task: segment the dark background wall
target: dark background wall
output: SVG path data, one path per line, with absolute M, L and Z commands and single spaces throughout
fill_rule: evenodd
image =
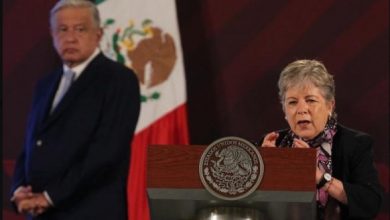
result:
M 304 0 L 289 1 L 283 0 L 266 1 L 254 0 L 223 0 L 184 1 L 176 0 L 187 81 L 189 125 L 192 144 L 207 144 L 220 137 L 234 135 L 253 140 L 257 139 L 266 132 L 286 127 L 280 104 L 278 103 L 276 83 L 279 73 L 284 66 L 293 60 L 305 58 L 322 60 L 336 79 L 336 109 L 341 123 L 372 135 L 376 141 L 375 150 L 375 159 L 386 193 L 386 199 L 382 212 L 377 219 L 388 219 L 389 215 L 389 37 L 389 0 L 346 0 L 342 1 L 326 0 L 322 1 Z M 51 70 L 59 61 L 52 48 L 48 27 L 48 12 L 56 0 L 3 0 L 3 170 L 3 219 L 17 219 L 9 208 L 7 195 L 13 163 L 21 149 L 28 110 L 30 106 L 32 89 L 36 80 Z

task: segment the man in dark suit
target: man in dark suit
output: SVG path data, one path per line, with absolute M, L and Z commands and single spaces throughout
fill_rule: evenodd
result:
M 28 124 L 24 148 L 17 161 L 14 174 L 11 200 L 19 212 L 28 214 L 30 219 L 95 219 L 127 219 L 126 192 L 130 153 L 130 145 L 138 118 L 140 109 L 140 97 L 138 80 L 132 71 L 120 64 L 110 60 L 101 53 L 98 46 L 102 35 L 99 14 L 95 5 L 89 1 L 81 0 L 61 0 L 52 8 L 50 20 L 51 31 L 55 48 L 63 62 L 63 67 L 46 77 L 38 83 L 34 96 Z

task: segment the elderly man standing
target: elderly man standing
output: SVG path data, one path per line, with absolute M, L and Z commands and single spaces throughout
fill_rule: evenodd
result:
M 81 0 L 61 0 L 51 9 L 50 20 L 51 32 L 55 48 L 63 62 L 63 66 L 40 81 L 37 86 L 34 96 L 27 129 L 24 148 L 17 161 L 13 180 L 11 200 L 19 212 L 28 214 L 28 219 L 65 219 L 69 220 L 102 219 L 127 219 L 126 188 L 130 154 L 130 145 L 138 118 L 140 109 L 140 97 L 138 80 L 130 69 L 105 57 L 98 48 L 102 33 L 99 14 L 95 5 L 89 1 Z

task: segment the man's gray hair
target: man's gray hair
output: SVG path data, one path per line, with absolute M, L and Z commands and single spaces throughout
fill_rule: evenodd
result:
M 53 27 L 54 23 L 54 17 L 57 12 L 65 8 L 86 8 L 90 9 L 93 19 L 93 21 L 96 27 L 100 27 L 100 15 L 98 10 L 96 6 L 93 2 L 86 0 L 59 0 L 50 11 L 50 26 Z

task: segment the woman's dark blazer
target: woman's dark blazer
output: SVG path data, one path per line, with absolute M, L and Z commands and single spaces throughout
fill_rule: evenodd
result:
M 373 141 L 370 136 L 362 132 L 351 129 L 341 125 L 337 125 L 337 132 L 334 136 L 332 150 L 332 168 L 333 176 L 343 182 L 348 201 L 348 205 L 339 204 L 341 208 L 341 219 L 373 219 L 380 210 L 383 198 L 383 189 L 379 183 L 378 174 L 373 161 Z M 289 130 L 285 130 L 279 131 L 279 136 L 276 142 L 277 147 Z

